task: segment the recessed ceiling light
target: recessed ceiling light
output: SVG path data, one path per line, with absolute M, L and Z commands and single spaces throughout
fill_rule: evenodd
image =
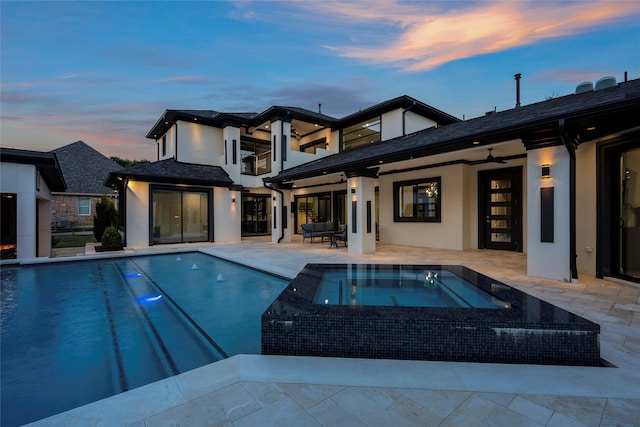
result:
M 473 141 L 473 145 L 479 145 L 480 143 L 480 141 Z

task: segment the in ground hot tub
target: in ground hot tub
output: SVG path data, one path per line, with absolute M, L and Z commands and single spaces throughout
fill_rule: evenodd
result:
M 261 333 L 262 353 L 270 355 L 294 355 L 504 363 L 548 364 L 600 366 L 599 325 L 467 268 L 462 266 L 367 264 L 308 264 L 262 315 Z

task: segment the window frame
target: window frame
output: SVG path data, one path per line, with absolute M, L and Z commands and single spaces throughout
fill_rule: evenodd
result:
M 393 182 L 393 210 L 394 222 L 418 222 L 441 223 L 442 188 L 441 181 L 441 176 L 430 177 L 401 181 Z M 435 199 L 435 216 L 431 217 L 417 217 L 417 208 L 420 204 L 416 203 L 415 196 L 421 187 L 419 187 L 436 183 L 438 193 Z M 400 209 L 400 195 L 403 187 L 415 187 L 412 192 L 414 196 L 413 205 L 414 206 L 413 210 L 414 216 L 402 216 Z
M 91 214 L 91 198 L 78 198 L 77 212 L 78 216 L 90 216 Z M 81 213 L 81 208 L 86 208 L 88 207 L 88 213 Z M 80 206 L 82 201 L 88 201 L 88 206 Z

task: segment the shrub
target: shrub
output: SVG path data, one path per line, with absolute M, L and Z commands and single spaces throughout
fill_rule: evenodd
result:
M 108 226 L 101 237 L 102 246 L 102 250 L 108 251 L 113 250 L 121 250 L 123 247 L 121 237 L 117 229 L 112 226 Z
M 93 232 L 95 237 L 98 242 L 101 242 L 102 237 L 107 227 L 115 227 L 117 230 L 118 224 L 118 213 L 113 202 L 105 195 L 103 195 L 101 200 L 96 205 L 96 214 L 94 217 L 94 223 Z

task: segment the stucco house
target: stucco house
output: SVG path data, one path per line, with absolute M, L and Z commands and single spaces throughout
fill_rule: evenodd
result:
M 52 192 L 65 191 L 65 182 L 56 155 L 51 153 L 5 148 L 0 148 L 0 159 L 1 163 L 0 174 L 0 216 L 1 220 L 0 227 L 1 234 L 0 245 L 3 260 L 8 259 L 22 259 L 38 257 L 49 257 L 51 248 L 51 206 Z
M 64 192 L 53 191 L 51 205 L 51 224 L 54 229 L 85 228 L 92 228 L 96 202 L 101 200 L 102 195 L 107 195 L 117 204 L 117 192 L 111 187 L 104 185 L 104 181 L 110 172 L 122 169 L 120 165 L 97 151 L 81 140 L 50 151 L 57 157 L 67 187 Z
M 528 275 L 561 280 L 577 280 L 578 273 L 640 280 L 640 186 L 637 181 L 640 170 L 640 80 L 619 82 L 610 77 L 578 85 L 575 93 L 524 106 L 517 97 L 514 108 L 463 121 L 405 95 L 339 119 L 299 108 L 274 106 L 261 113 L 225 113 L 209 110 L 166 110 L 146 136 L 158 143 L 158 162 L 111 173 L 106 184 L 119 188 L 120 210 L 128 247 L 178 242 L 201 241 L 223 242 L 240 240 L 243 235 L 271 233 L 273 243 L 288 242 L 307 222 L 330 222 L 336 227 L 348 224 L 348 251 L 359 253 L 375 253 L 377 242 L 447 249 L 484 249 L 526 252 Z

